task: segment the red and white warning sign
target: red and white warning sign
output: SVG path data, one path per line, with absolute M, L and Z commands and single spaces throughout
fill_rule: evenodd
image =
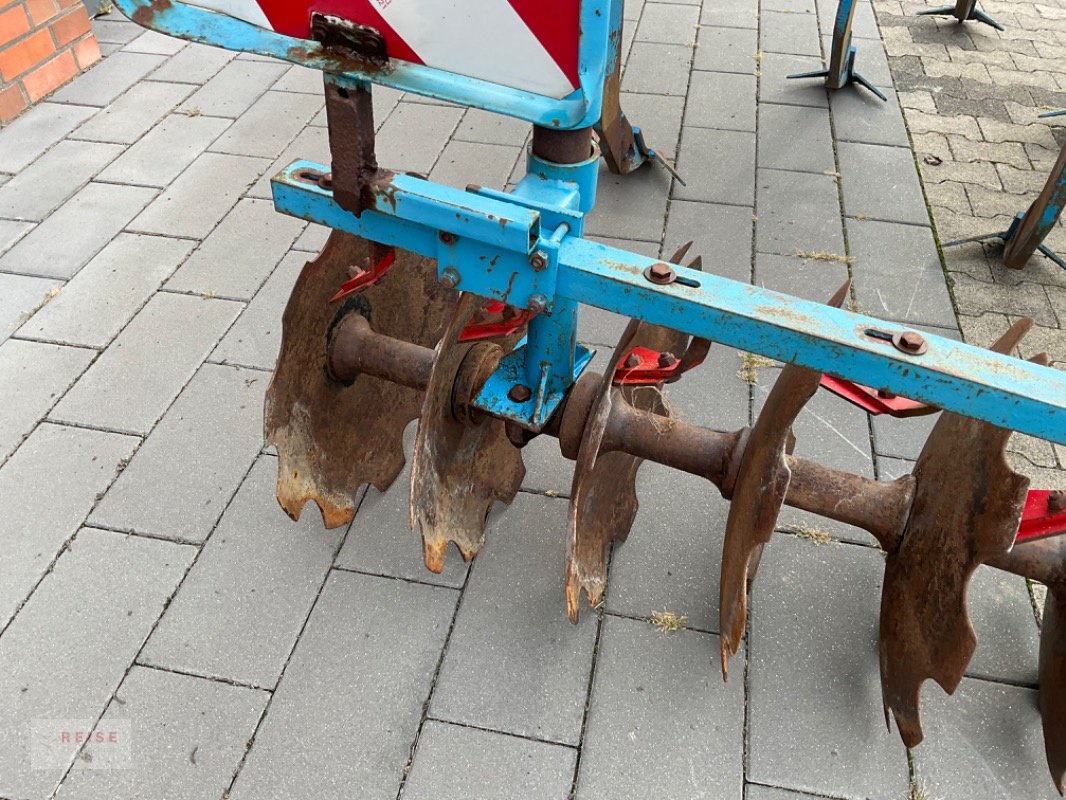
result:
M 390 57 L 559 99 L 571 93 L 578 85 L 579 16 L 580 0 L 296 0 L 187 0 L 193 5 L 218 11 L 289 36 L 310 38 L 311 16 L 314 12 L 336 16 L 354 23 L 374 27 L 384 35 Z

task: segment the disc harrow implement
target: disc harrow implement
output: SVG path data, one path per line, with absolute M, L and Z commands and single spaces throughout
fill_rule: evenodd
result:
M 1030 323 L 1022 321 L 987 350 L 844 310 L 852 289 L 847 283 L 823 305 L 722 278 L 684 245 L 665 262 L 585 239 L 585 218 L 594 205 L 601 151 L 612 170 L 626 174 L 654 155 L 621 111 L 618 78 L 621 3 L 617 0 L 565 0 L 557 4 L 571 40 L 524 41 L 525 56 L 502 55 L 498 81 L 490 80 L 482 64 L 447 53 L 438 62 L 398 48 L 403 28 L 385 35 L 369 26 L 363 2 L 334 3 L 326 16 L 307 6 L 308 29 L 279 30 L 223 13 L 232 3 L 118 0 L 120 8 L 143 25 L 173 35 L 281 58 L 324 70 L 331 164 L 296 161 L 271 182 L 277 210 L 333 229 L 322 255 L 303 268 L 285 312 L 281 352 L 265 406 L 265 433 L 279 453 L 278 500 L 292 518 L 313 500 L 330 528 L 351 521 L 362 486 L 387 490 L 404 468 L 403 430 L 418 420 L 410 473 L 410 526 L 421 536 L 426 567 L 441 572 L 452 545 L 469 562 L 485 545 L 485 519 L 495 503 L 510 504 L 524 479 L 523 448 L 538 437 L 557 438 L 562 457 L 575 462 L 569 509 L 559 611 L 576 623 L 584 600 L 596 609 L 608 590 L 610 548 L 633 535 L 639 499 L 635 478 L 646 460 L 703 478 L 731 504 L 722 540 L 719 607 L 721 662 L 724 677 L 748 629 L 748 591 L 786 505 L 867 530 L 886 553 L 879 650 L 884 709 L 909 747 L 922 740 L 919 692 L 929 678 L 954 693 L 978 645 L 965 601 L 968 583 L 982 565 L 1025 576 L 1050 587 L 1040 647 L 1040 707 L 1051 776 L 1061 792 L 1066 759 L 1066 493 L 1032 490 L 1004 457 L 1014 430 L 1066 445 L 1066 376 L 1047 367 L 1046 356 L 1027 361 L 1011 356 Z M 525 175 L 508 193 L 471 185 L 465 192 L 377 164 L 371 89 L 376 84 L 518 117 L 534 126 Z M 794 455 L 796 421 L 822 386 L 876 414 L 941 414 L 911 474 L 887 482 L 845 472 Z M 664 399 L 664 388 L 699 370 L 714 343 L 757 353 L 784 365 L 758 418 L 752 426 L 721 430 L 685 422 Z M 594 353 L 576 342 L 579 305 L 595 306 L 631 319 L 601 375 L 588 369 Z M 834 74 L 856 80 L 850 43 L 851 3 L 842 3 Z M 530 70 L 547 59 L 558 69 L 547 76 Z M 432 20 L 441 3 L 419 0 Z M 439 36 L 466 34 L 442 25 Z

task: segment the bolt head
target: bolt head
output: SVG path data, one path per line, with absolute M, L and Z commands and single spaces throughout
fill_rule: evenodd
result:
M 921 335 L 914 332 L 905 332 L 900 338 L 900 343 L 905 350 L 912 352 L 916 352 L 921 349 L 925 342 L 924 338 Z
M 674 366 L 677 362 L 677 358 L 672 353 L 667 352 L 660 354 L 658 361 L 659 368 L 668 368 Z
M 1049 510 L 1057 512 L 1059 511 L 1066 510 L 1066 492 L 1060 491 L 1055 491 L 1048 494 L 1047 502 Z
M 531 255 L 529 260 L 532 269 L 537 272 L 542 271 L 547 268 L 550 262 L 550 257 L 543 251 L 536 251 Z
M 457 270 L 452 268 L 445 269 L 440 278 L 440 283 L 445 287 L 451 289 L 455 288 L 461 281 L 461 277 Z
M 532 392 L 530 388 L 524 385 L 518 384 L 511 388 L 508 394 L 508 398 L 515 403 L 524 403 L 529 401 L 532 396 Z
M 634 369 L 640 365 L 641 361 L 638 355 L 632 352 L 625 361 L 625 367 L 629 369 Z
M 441 231 L 439 234 L 439 238 L 442 243 L 448 245 L 454 244 L 457 240 L 457 236 L 449 232 L 445 231 Z
M 530 297 L 527 305 L 527 309 L 535 313 L 543 313 L 547 307 L 547 298 L 539 294 L 535 294 Z
M 653 283 L 660 285 L 667 285 L 673 282 L 676 278 L 676 272 L 670 265 L 662 262 L 657 262 L 646 269 L 644 274 L 646 279 Z

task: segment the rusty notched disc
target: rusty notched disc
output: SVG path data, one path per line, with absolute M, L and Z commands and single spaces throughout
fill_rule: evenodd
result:
M 1004 453 L 1012 432 L 981 421 L 945 412 L 939 419 L 920 456 L 913 473 L 916 480 L 915 497 L 900 546 L 888 555 L 882 597 L 879 648 L 883 698 L 886 716 L 891 710 L 906 746 L 915 747 L 923 738 L 920 717 L 920 689 L 926 679 L 933 678 L 949 694 L 955 693 L 978 643 L 967 610 L 967 589 L 973 573 L 980 564 L 1010 551 L 1023 513 L 1030 481 L 1012 470 Z M 992 349 L 1004 349 L 1001 341 Z
M 790 363 L 783 368 L 745 445 L 732 494 L 723 547 L 719 605 L 721 640 L 721 664 L 724 678 L 728 678 L 728 658 L 736 653 L 744 633 L 747 617 L 747 591 L 750 572 L 760 556 L 763 547 L 771 538 L 791 481 L 791 472 L 786 456 L 793 440 L 791 429 L 796 418 L 818 389 L 823 374 Z M 838 309 L 850 292 L 849 280 L 828 303 Z
M 345 313 L 361 313 L 378 333 L 433 348 L 455 302 L 456 294 L 439 286 L 431 261 L 405 251 L 396 251 L 396 262 L 386 277 L 338 307 L 329 300 L 349 277 L 349 268 L 376 261 L 374 243 L 334 230 L 320 256 L 306 265 L 297 281 L 283 317 L 283 339 L 278 363 L 266 397 L 264 429 L 266 441 L 276 446 L 279 455 L 278 500 L 290 517 L 298 519 L 308 499 L 319 505 L 326 527 L 333 528 L 347 524 L 353 517 L 358 490 L 368 483 L 385 492 L 404 466 L 403 429 L 419 415 L 423 393 L 367 375 L 360 375 L 349 385 L 333 380 L 325 370 L 330 327 Z
M 425 566 L 434 572 L 442 572 L 448 544 L 454 541 L 466 561 L 472 559 L 483 544 L 486 518 L 493 502 L 511 503 L 525 474 L 521 453 L 507 437 L 505 424 L 500 420 L 486 416 L 478 419 L 457 420 L 454 411 L 453 395 L 464 359 L 479 345 L 459 342 L 461 334 L 483 301 L 475 295 L 464 294 L 441 337 L 434 367 L 425 396 L 412 458 L 410 489 L 410 526 L 422 533 Z M 501 343 L 500 355 L 512 348 L 521 335 L 517 333 Z

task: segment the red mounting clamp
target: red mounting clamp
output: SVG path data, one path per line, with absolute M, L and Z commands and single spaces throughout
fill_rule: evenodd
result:
M 1015 540 L 1015 544 L 1066 534 L 1066 492 L 1050 490 L 1031 490 L 1028 494 L 1023 513 L 1021 524 Z
M 893 395 L 825 374 L 820 382 L 822 387 L 873 415 L 881 415 L 885 414 L 901 418 L 926 415 L 938 412 L 939 409 L 920 402 Z
M 613 382 L 617 385 L 644 386 L 675 382 L 685 373 L 703 363 L 710 345 L 704 340 L 694 339 L 688 351 L 680 358 L 671 353 L 662 353 L 640 346 L 634 347 L 623 362 L 617 367 Z
M 384 277 L 394 264 L 396 259 L 395 249 L 389 248 L 384 256 L 370 269 L 353 267 L 349 274 L 352 276 L 331 299 L 330 303 L 334 303 L 375 284 Z
M 477 313 L 474 318 L 461 333 L 459 338 L 459 342 L 469 342 L 506 337 L 512 335 L 528 323 L 535 316 L 535 312 L 519 310 L 500 301 L 488 301 Z

